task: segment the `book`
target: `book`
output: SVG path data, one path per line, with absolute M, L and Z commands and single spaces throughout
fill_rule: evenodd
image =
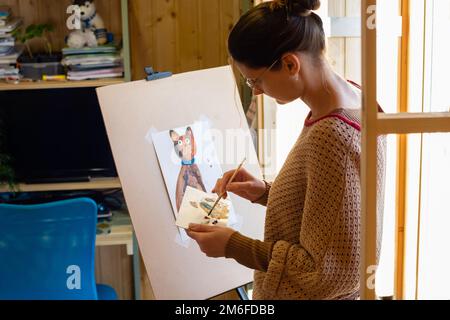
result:
M 13 53 L 14 51 L 14 47 L 8 46 L 0 46 L 0 56 L 5 56 Z
M 24 46 L 17 46 L 13 47 L 11 52 L 5 55 L 0 55 L 0 65 L 3 64 L 14 64 L 16 63 L 18 58 L 22 53 L 24 48 L 22 47 Z
M 0 18 L 0 27 L 6 26 L 6 25 L 9 21 L 9 17 L 5 18 Z
M 111 78 L 122 77 L 123 75 L 124 69 L 122 68 L 113 68 L 109 69 L 101 69 L 89 71 L 69 71 L 67 76 L 68 80 L 74 80 L 76 81 L 92 79 Z
M 13 37 L 12 33 L 0 33 L 0 39 L 8 38 Z
M 17 79 L 19 76 L 20 78 L 19 69 L 16 68 L 12 66 L 7 65 L 5 66 L 1 66 L 0 64 L 0 79 Z
M 10 47 L 14 46 L 15 42 L 15 38 L 13 37 L 7 37 L 3 38 L 0 38 L 0 47 Z
M 102 63 L 98 64 L 78 65 L 71 65 L 70 68 L 71 71 L 87 71 L 100 69 L 105 68 L 116 68 L 124 66 L 121 64 L 123 63 Z
M 119 54 L 105 53 L 107 54 L 101 53 L 103 54 L 95 54 L 77 55 L 67 56 L 62 60 L 62 64 L 66 66 L 77 65 L 89 65 L 109 63 L 118 63 L 122 61 L 122 59 Z
M 63 47 L 62 52 L 64 56 L 79 55 L 90 54 L 111 53 L 116 53 L 117 49 L 115 45 L 111 44 L 107 45 L 95 47 L 89 48 L 91 47 L 85 47 L 80 49 L 74 48 L 64 48 Z
M 19 69 L 13 66 L 7 65 L 0 65 L 0 75 L 6 75 L 17 74 L 19 73 Z
M 16 17 L 7 22 L 5 26 L 1 27 L 0 28 L 0 34 L 9 34 L 12 32 L 22 24 L 23 20 L 24 19 Z

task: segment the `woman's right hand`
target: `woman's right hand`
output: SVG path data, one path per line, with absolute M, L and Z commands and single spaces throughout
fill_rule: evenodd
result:
M 252 176 L 248 171 L 243 168 L 241 168 L 238 172 L 235 177 L 230 184 L 229 181 L 234 173 L 234 170 L 226 172 L 221 179 L 218 180 L 212 192 L 220 195 L 225 192 L 224 198 L 226 199 L 228 196 L 228 192 L 231 192 L 252 202 L 257 200 L 263 196 L 266 191 L 266 184 L 262 181 Z

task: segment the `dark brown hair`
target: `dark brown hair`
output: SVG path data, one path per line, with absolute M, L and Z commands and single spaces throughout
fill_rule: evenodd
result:
M 271 65 L 284 54 L 288 52 L 305 52 L 318 59 L 325 50 L 325 35 L 321 18 L 312 11 L 320 7 L 320 0 L 277 0 L 279 1 L 264 2 L 250 10 L 242 16 L 231 32 L 228 41 L 228 49 L 231 56 L 234 60 L 252 68 L 267 67 Z

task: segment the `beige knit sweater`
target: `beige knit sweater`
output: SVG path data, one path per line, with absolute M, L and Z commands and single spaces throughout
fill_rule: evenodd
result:
M 255 270 L 253 299 L 356 299 L 359 295 L 360 241 L 359 241 L 361 204 L 360 167 L 361 141 L 360 122 L 360 111 L 354 110 L 338 109 L 328 116 L 313 122 L 307 119 L 302 132 L 273 184 L 267 183 L 267 193 L 256 202 L 267 206 L 264 242 L 248 238 L 237 232 L 232 235 L 226 247 L 226 257 L 235 259 L 240 263 Z M 385 138 L 380 136 L 378 144 L 378 221 L 382 221 L 385 162 Z M 380 247 L 381 223 L 378 229 L 378 256 Z

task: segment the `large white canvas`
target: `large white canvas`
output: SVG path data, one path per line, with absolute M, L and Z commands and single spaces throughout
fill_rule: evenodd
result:
M 144 261 L 155 295 L 157 299 L 206 299 L 253 281 L 253 271 L 240 265 L 233 260 L 223 258 L 217 259 L 208 258 L 199 249 L 196 243 L 192 242 L 187 246 L 182 246 L 176 241 L 178 229 L 173 218 L 171 203 L 159 165 L 155 149 L 149 146 L 147 136 L 152 128 L 157 132 L 181 127 L 202 119 L 208 122 L 210 127 L 214 132 L 214 142 L 223 171 L 234 170 L 245 156 L 248 160 L 245 168 L 261 179 L 261 173 L 231 68 L 223 67 L 181 74 L 168 78 L 155 81 L 140 81 L 110 86 L 97 89 L 98 96 L 114 157 L 132 220 Z M 265 209 L 231 194 L 231 199 L 235 212 L 242 218 L 240 231 L 245 235 L 258 239 L 262 239 Z

